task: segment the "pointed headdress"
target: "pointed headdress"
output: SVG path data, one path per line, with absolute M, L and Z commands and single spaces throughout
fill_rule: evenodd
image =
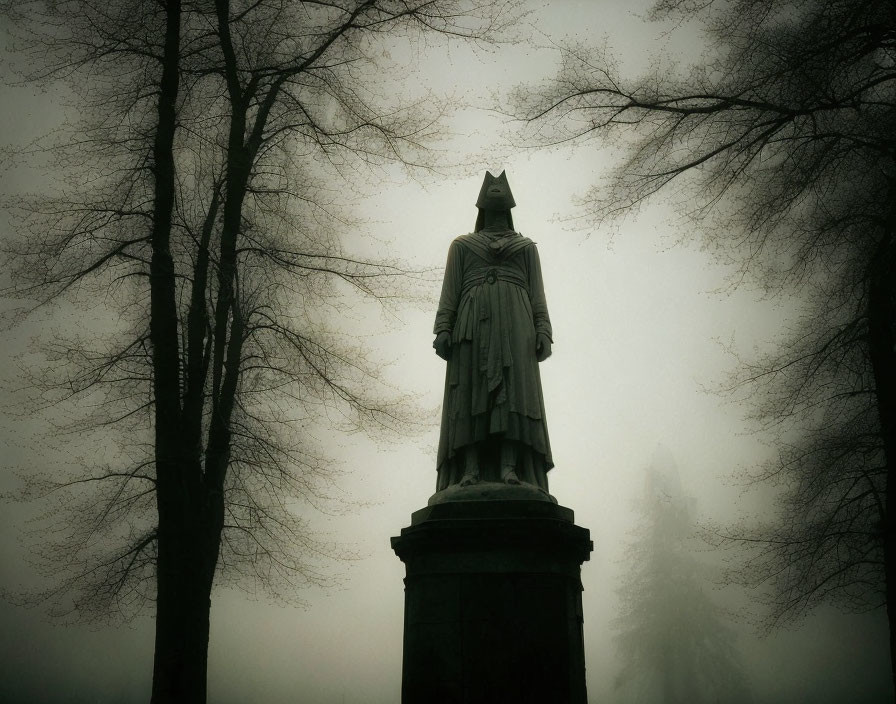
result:
M 476 207 L 482 210 L 511 210 L 516 204 L 507 180 L 506 171 L 502 171 L 497 178 L 487 171 L 476 203 Z

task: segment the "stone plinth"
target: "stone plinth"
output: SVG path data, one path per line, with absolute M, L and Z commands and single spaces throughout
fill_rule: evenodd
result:
M 493 704 L 504 702 L 552 704 L 586 704 L 580 568 L 592 549 L 588 530 L 573 524 L 573 512 L 546 499 L 494 499 L 434 502 L 412 515 L 412 524 L 392 540 L 392 547 L 406 566 L 402 704 Z

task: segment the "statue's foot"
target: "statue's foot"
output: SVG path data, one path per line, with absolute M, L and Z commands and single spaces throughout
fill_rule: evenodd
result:
M 521 484 L 521 481 L 516 474 L 514 469 L 511 468 L 502 472 L 502 476 L 504 483 L 511 485 L 517 485 Z
M 470 473 L 466 473 L 462 478 L 459 484 L 460 487 L 464 487 L 472 485 L 478 483 L 478 477 L 474 474 Z

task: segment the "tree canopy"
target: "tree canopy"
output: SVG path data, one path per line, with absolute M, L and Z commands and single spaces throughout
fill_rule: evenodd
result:
M 515 115 L 522 121 L 525 144 L 538 146 L 622 140 L 625 155 L 607 178 L 583 196 L 583 207 L 596 224 L 634 211 L 657 194 L 671 195 L 699 229 L 704 246 L 735 268 L 732 283 L 754 282 L 771 297 L 796 297 L 801 303 L 800 315 L 770 353 L 742 361 L 726 390 L 745 398 L 759 427 L 768 431 L 779 453 L 753 477 L 781 485 L 775 518 L 726 530 L 727 537 L 756 550 L 739 576 L 752 585 L 772 586 L 770 623 L 785 623 L 825 601 L 858 611 L 887 603 L 892 632 L 896 632 L 896 522 L 888 508 L 896 503 L 896 232 L 894 134 L 896 123 L 896 10 L 882 0 L 735 0 L 731 2 L 663 0 L 654 6 L 651 18 L 701 26 L 708 49 L 687 71 L 662 60 L 638 80 L 621 78 L 609 48 L 562 47 L 563 65 L 555 79 L 535 88 L 524 86 L 513 92 Z
M 326 579 L 313 558 L 320 550 L 293 507 L 297 500 L 315 501 L 325 494 L 329 471 L 327 451 L 306 430 L 322 418 L 330 431 L 368 427 L 400 433 L 416 417 L 405 396 L 383 383 L 363 347 L 340 335 L 332 323 L 352 291 L 387 305 L 407 291 L 410 271 L 395 261 L 353 255 L 347 234 L 362 234 L 350 214 L 351 191 L 383 165 L 398 163 L 412 171 L 433 166 L 428 144 L 438 132 L 442 106 L 435 100 L 408 98 L 376 72 L 387 41 L 422 32 L 454 41 L 493 42 L 516 15 L 515 2 L 348 0 L 344 2 L 91 0 L 86 2 L 2 3 L 3 14 L 16 34 L 24 81 L 66 83 L 73 96 L 73 122 L 36 146 L 52 157 L 62 187 L 10 205 L 19 215 L 18 235 L 3 243 L 13 283 L 2 294 L 25 301 L 25 316 L 36 307 L 66 304 L 102 309 L 115 318 L 102 331 L 49 340 L 49 363 L 30 379 L 46 402 L 83 410 L 72 426 L 117 449 L 108 465 L 88 465 L 72 478 L 28 476 L 28 496 L 75 497 L 63 529 L 55 532 L 44 566 L 62 580 L 40 599 L 63 599 L 76 614 L 90 617 L 152 604 L 157 618 L 153 701 L 204 701 L 210 595 L 214 584 L 231 577 L 283 596 L 302 584 Z

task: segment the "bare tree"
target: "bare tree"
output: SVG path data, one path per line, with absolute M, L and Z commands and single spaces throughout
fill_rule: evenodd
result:
M 406 399 L 383 385 L 361 347 L 344 345 L 327 321 L 351 290 L 387 304 L 407 287 L 408 271 L 397 263 L 352 257 L 344 245 L 346 192 L 362 171 L 390 162 L 423 169 L 432 161 L 424 144 L 437 132 L 440 108 L 431 101 L 403 105 L 398 92 L 376 93 L 375 56 L 389 38 L 420 31 L 471 41 L 493 41 L 513 17 L 514 4 L 452 0 L 311 2 L 140 2 L 7 3 L 2 10 L 19 30 L 33 81 L 67 80 L 76 97 L 80 120 L 49 148 L 70 182 L 57 196 L 33 198 L 21 211 L 21 237 L 5 244 L 14 284 L 5 294 L 47 305 L 69 300 L 107 308 L 122 316 L 103 340 L 82 336 L 49 344 L 62 375 L 39 373 L 31 380 L 49 402 L 94 407 L 78 419 L 78 427 L 118 441 L 115 461 L 69 481 L 31 477 L 29 492 L 46 496 L 73 489 L 80 497 L 70 527 L 47 555 L 64 577 L 45 599 L 74 593 L 74 611 L 88 616 L 155 602 L 156 638 L 153 702 L 205 701 L 210 595 L 214 584 L 228 575 L 247 576 L 278 593 L 296 581 L 324 579 L 307 553 L 317 547 L 288 505 L 294 496 L 313 500 L 325 491 L 328 459 L 301 430 L 331 408 L 347 426 L 398 430 L 412 419 Z
M 661 63 L 635 82 L 621 79 L 609 51 L 567 47 L 561 74 L 535 91 L 524 87 L 515 92 L 516 115 L 524 120 L 527 144 L 547 145 L 605 139 L 612 135 L 628 140 L 627 155 L 604 184 L 594 187 L 584 199 L 590 215 L 598 221 L 632 211 L 657 193 L 672 193 L 702 229 L 705 245 L 725 261 L 739 265 L 732 282 L 757 281 L 770 296 L 799 295 L 804 303 L 800 319 L 771 354 L 744 363 L 729 388 L 753 403 L 753 418 L 772 434 L 780 456 L 757 473 L 757 480 L 781 482 L 777 519 L 760 528 L 739 526 L 729 537 L 756 550 L 741 575 L 748 583 L 773 585 L 771 624 L 784 623 L 826 600 L 854 610 L 886 605 L 891 631 L 891 662 L 896 676 L 896 519 L 889 507 L 896 505 L 896 167 L 896 45 L 896 9 L 881 0 L 735 0 L 731 2 L 662 0 L 653 7 L 654 19 L 702 19 L 710 49 L 687 75 Z

